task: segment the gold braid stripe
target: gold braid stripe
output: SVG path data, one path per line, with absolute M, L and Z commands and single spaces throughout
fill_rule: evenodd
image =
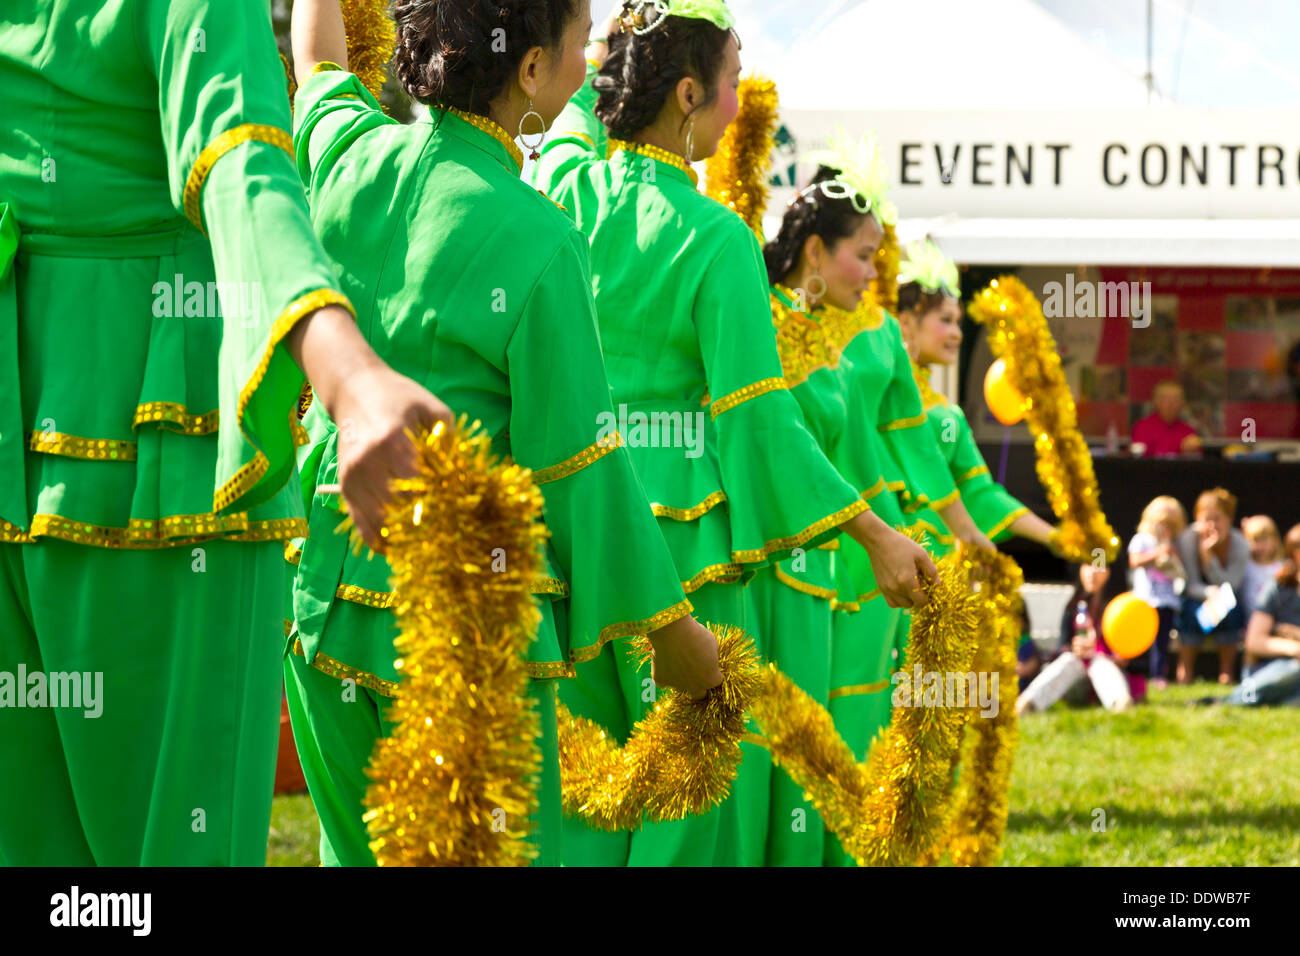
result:
M 924 424 L 927 420 L 926 415 L 922 414 L 902 419 L 898 419 L 878 426 L 878 430 L 882 432 L 910 428 Z
M 776 578 L 796 591 L 824 600 L 831 601 L 837 598 L 838 592 L 833 588 L 823 588 L 794 578 L 777 565 L 775 568 Z
M 845 613 L 857 613 L 860 609 L 860 604 L 856 601 L 840 601 L 838 598 L 831 601 L 832 611 L 837 611 Z
M 705 567 L 687 580 L 681 582 L 683 591 L 688 594 L 708 583 L 718 582 L 731 583 L 739 579 L 744 573 L 744 569 L 741 565 L 733 563 L 721 563 Z
M 901 480 L 897 480 L 895 481 L 887 482 L 886 487 L 889 491 L 896 492 L 906 489 L 906 482 Z
M 929 534 L 938 542 L 945 545 L 951 545 L 956 541 L 955 536 L 949 533 L 942 532 L 925 519 L 919 519 L 908 526 L 910 528 L 922 530 Z
M 597 643 L 570 652 L 574 662 L 585 662 L 597 656 L 604 645 L 612 640 L 648 634 L 692 613 L 693 607 L 688 598 L 682 601 L 647 618 L 639 621 L 615 623 L 602 628 Z
M 244 124 L 221 134 L 203 149 L 190 171 L 183 193 L 183 206 L 186 217 L 205 235 L 200 204 L 203 186 L 215 163 L 229 151 L 248 141 L 260 141 L 282 148 L 292 159 L 294 152 L 291 135 L 278 127 L 261 124 Z
M 817 546 L 819 550 L 836 551 L 841 549 L 840 541 L 838 538 L 834 538 Z
M 384 592 L 371 590 L 357 586 L 344 584 L 337 587 L 335 594 L 340 599 L 375 609 L 384 609 L 391 608 L 394 603 L 394 592 Z
M 89 460 L 135 461 L 137 457 L 137 448 L 135 440 L 92 439 L 57 432 L 35 431 L 28 434 L 28 447 L 35 452 Z
M 180 433 L 190 435 L 206 435 L 217 431 L 219 424 L 219 409 L 198 415 L 191 414 L 185 405 L 171 402 L 157 401 L 139 404 L 136 409 L 132 424 L 134 429 L 143 424 L 154 423 L 161 427 L 174 426 Z
M 886 490 L 886 483 L 883 477 L 880 477 L 875 484 L 861 493 L 861 497 L 865 500 L 869 500 Z
M 529 593 L 536 595 L 545 594 L 553 594 L 565 597 L 569 596 L 570 589 L 568 584 L 555 578 L 544 576 L 533 580 L 529 588 Z
M 538 485 L 568 477 L 600 459 L 624 444 L 622 436 L 615 431 L 562 462 L 533 471 L 532 476 L 533 482 Z
M 465 122 L 490 135 L 504 146 L 518 168 L 522 169 L 523 161 L 523 154 L 520 148 L 501 126 L 485 116 L 469 113 L 453 107 L 446 107 L 446 111 Z
M 352 680 L 359 686 L 365 687 L 387 697 L 398 697 L 398 683 L 386 680 L 368 672 L 361 671 L 317 651 L 309 666 L 339 680 Z M 294 638 L 293 653 L 306 658 L 300 639 Z
M 681 509 L 658 503 L 651 503 L 651 510 L 656 517 L 666 517 L 683 522 L 697 519 L 717 505 L 727 500 L 725 493 L 721 491 L 717 491 L 710 494 L 698 504 L 686 509 Z
M 1014 523 L 1021 516 L 1028 513 L 1029 509 L 1023 506 L 1014 510 L 1002 519 L 987 532 L 986 537 L 991 539 Z
M 859 514 L 869 510 L 865 501 L 860 500 L 845 508 L 821 519 L 809 526 L 798 534 L 766 542 L 762 548 L 732 552 L 732 561 L 739 563 L 756 563 L 764 560 L 772 553 L 796 547 L 828 530 L 834 528 Z
M 847 686 L 833 689 L 829 692 L 828 699 L 835 699 L 848 696 L 876 693 L 889 688 L 892 684 L 889 678 L 872 683 Z
M 43 536 L 97 547 L 126 550 L 148 550 L 189 545 L 212 540 L 225 540 L 245 542 L 280 540 L 306 536 L 307 523 L 298 517 L 249 522 L 245 512 L 232 515 L 177 515 L 156 519 L 131 519 L 127 528 L 98 525 L 77 521 L 59 515 L 39 514 L 32 516 L 30 532 L 25 532 L 11 523 L 0 521 L 0 542 L 30 544 Z
M 339 305 L 346 309 L 355 317 L 355 311 L 346 296 L 336 290 L 324 288 L 306 294 L 290 303 L 281 313 L 271 328 L 266 347 L 257 366 L 249 380 L 240 391 L 237 407 L 237 421 L 242 431 L 245 410 L 265 375 L 276 348 L 296 323 L 307 315 L 327 305 Z M 220 512 L 248 492 L 269 469 L 270 464 L 264 452 L 258 449 L 253 459 L 244 465 L 214 493 L 213 512 Z M 297 423 L 297 410 L 296 405 L 289 410 L 288 420 L 291 426 Z
M 615 152 L 619 151 L 646 156 L 664 163 L 687 174 L 693 185 L 698 186 L 698 174 L 685 161 L 683 157 L 653 145 L 632 142 L 610 138 L 607 143 L 606 154 L 607 159 L 613 156 Z
M 782 377 L 760 380 L 726 395 L 713 402 L 710 408 L 711 417 L 716 418 L 723 413 L 743 403 L 769 392 L 786 389 L 786 380 Z
M 990 472 L 986 464 L 982 464 L 971 468 L 955 479 L 955 484 L 959 485 L 981 474 L 986 474 Z
M 960 499 L 960 492 L 956 489 L 939 499 L 931 503 L 930 507 L 937 511 L 941 510 Z

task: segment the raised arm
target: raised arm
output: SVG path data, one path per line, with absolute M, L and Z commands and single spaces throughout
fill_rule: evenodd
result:
M 343 20 L 339 0 L 295 0 L 292 7 L 291 26 L 291 42 L 296 80 L 300 86 L 310 76 L 317 65 L 323 62 L 332 62 L 347 70 L 347 46 Z

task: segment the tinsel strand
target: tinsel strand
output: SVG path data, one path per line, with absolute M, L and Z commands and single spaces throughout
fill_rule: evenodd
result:
M 751 640 L 737 627 L 710 625 L 719 643 L 719 662 L 724 682 L 699 701 L 669 689 L 661 691 L 654 710 L 638 723 L 626 743 L 620 748 L 606 731 L 589 720 L 573 716 L 562 704 L 558 705 L 561 778 L 564 812 L 601 830 L 636 830 L 646 821 L 676 820 L 705 812 L 727 797 L 741 760 L 740 741 L 745 729 L 745 712 L 760 683 L 757 656 Z
M 1016 277 L 1006 276 L 998 278 L 975 296 L 968 311 L 974 319 L 987 327 L 993 356 L 1004 359 L 1010 381 L 1026 399 L 1025 419 L 1035 439 L 1037 473 L 1050 505 L 1060 524 L 1051 541 L 1054 551 L 1075 563 L 1091 563 L 1100 549 L 1109 563 L 1118 557 L 1120 543 L 1100 507 L 1092 458 L 1078 429 L 1076 406 L 1061 367 L 1059 353 L 1037 298 Z
M 378 101 L 387 76 L 387 65 L 394 55 L 396 43 L 396 27 L 388 12 L 390 0 L 340 0 L 347 43 L 348 67 Z
M 365 798 L 372 849 L 380 865 L 475 866 L 527 865 L 536 852 L 524 839 L 528 819 L 537 806 L 533 779 L 539 768 L 538 719 L 527 692 L 526 653 L 541 619 L 528 589 L 540 570 L 540 549 L 547 533 L 539 519 L 543 502 L 526 469 L 494 458 L 487 435 L 462 420 L 454 430 L 440 425 L 416 438 L 418 474 L 394 483 L 396 493 L 381 532 L 386 541 L 400 633 L 395 643 L 403 679 L 388 715 L 398 728 L 376 746 L 368 773 L 373 779 Z M 504 567 L 493 559 L 504 551 Z
M 883 240 L 872 260 L 877 272 L 877 277 L 872 282 L 870 288 L 879 304 L 891 314 L 897 313 L 898 295 L 898 280 L 900 257 L 900 247 L 894 224 L 884 224 L 883 229 Z
M 763 241 L 762 218 L 768 199 L 768 177 L 778 119 L 778 97 L 775 84 L 764 77 L 750 76 L 741 79 L 738 91 L 739 109 L 736 119 L 729 125 L 714 154 L 706 161 L 706 194 L 736 212 Z

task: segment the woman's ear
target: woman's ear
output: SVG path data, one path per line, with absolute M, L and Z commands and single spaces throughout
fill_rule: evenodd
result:
M 684 76 L 678 83 L 676 87 L 676 94 L 677 104 L 684 115 L 689 115 L 702 99 L 702 91 L 698 82 L 692 76 Z
M 826 245 L 821 236 L 814 233 L 805 238 L 802 251 L 803 259 L 814 272 L 819 272 L 826 253 Z
M 526 52 L 519 65 L 517 78 L 519 87 L 526 96 L 531 99 L 535 97 L 541 85 L 542 73 L 544 65 L 545 50 L 540 46 L 536 46 Z

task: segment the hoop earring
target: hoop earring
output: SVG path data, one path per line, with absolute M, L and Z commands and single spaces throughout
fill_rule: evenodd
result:
M 516 137 L 529 152 L 529 159 L 535 161 L 540 158 L 539 148 L 545 140 L 546 128 L 543 118 L 533 108 L 533 102 L 530 97 L 528 105 L 528 111 L 521 117 Z M 523 130 L 524 123 L 529 115 L 538 117 L 541 128 L 538 134 L 525 134 Z M 533 143 L 529 143 L 525 135 L 535 135 L 538 139 Z
M 685 161 L 688 166 L 693 163 L 694 144 L 693 139 L 695 120 L 693 115 L 689 119 L 689 123 L 686 134 L 686 142 Z
M 805 290 L 810 298 L 819 300 L 825 295 L 827 288 L 825 280 L 818 274 L 815 273 L 805 279 Z M 811 286 L 813 280 L 816 280 L 820 285 L 820 289 L 814 292 Z

